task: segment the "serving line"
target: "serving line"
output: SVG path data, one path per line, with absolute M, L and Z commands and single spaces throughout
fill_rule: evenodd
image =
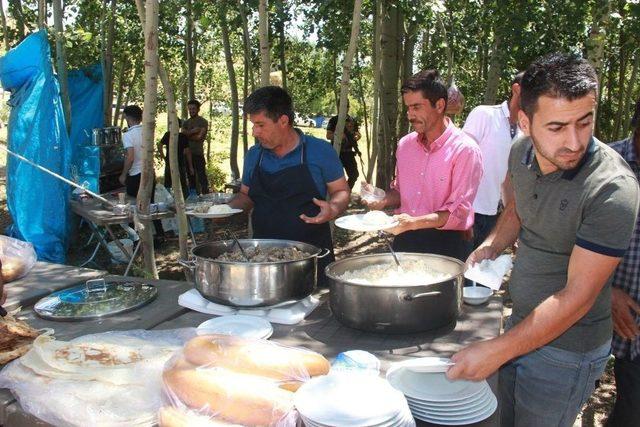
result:
M 419 334 L 384 334 L 368 333 L 343 326 L 331 315 L 327 294 L 323 299 L 323 304 L 310 314 L 308 318 L 296 325 L 273 324 L 274 332 L 271 339 L 283 345 L 304 347 L 319 352 L 331 360 L 341 352 L 354 349 L 366 350 L 376 355 L 381 360 L 382 376 L 392 363 L 414 357 L 437 356 L 448 356 L 472 342 L 497 336 L 500 330 L 502 302 L 498 297 L 493 297 L 485 306 L 473 307 L 465 306 L 456 324 L 437 330 Z M 110 280 L 114 278 L 125 281 L 142 281 L 157 286 L 159 292 L 156 300 L 138 310 L 98 320 L 81 322 L 53 322 L 38 318 L 29 306 L 24 312 L 28 322 L 36 328 L 47 327 L 56 328 L 56 338 L 67 340 L 83 335 L 111 330 L 150 329 L 168 329 L 195 327 L 214 316 L 187 310 L 177 304 L 178 295 L 192 288 L 193 284 L 187 282 L 146 280 L 119 276 L 109 276 Z M 8 390 L 0 390 L 0 425 L 16 427 L 35 426 L 47 426 L 32 415 L 25 413 Z M 472 425 L 483 426 L 498 426 L 497 410 L 490 418 Z M 497 388 L 497 376 L 493 375 L 488 381 L 495 393 Z M 418 425 L 432 425 L 417 420 Z

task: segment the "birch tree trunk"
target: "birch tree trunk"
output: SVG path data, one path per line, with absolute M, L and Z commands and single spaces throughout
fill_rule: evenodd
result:
M 614 126 L 612 130 L 612 134 L 613 140 L 618 140 L 621 136 L 621 128 L 623 115 L 625 119 L 628 114 L 627 110 L 623 110 L 623 106 L 625 98 L 625 80 L 628 61 L 628 52 L 623 43 L 623 34 L 621 31 L 620 39 L 620 52 L 619 56 L 620 60 L 618 79 L 617 86 L 618 90 L 616 104 L 618 108 L 615 118 Z
M 589 37 L 585 44 L 587 58 L 594 67 L 597 73 L 599 82 L 601 81 L 604 55 L 604 46 L 606 42 L 607 28 L 609 21 L 613 2 L 609 0 L 595 0 L 592 7 L 592 25 L 589 33 Z
M 109 22 L 103 47 L 103 76 L 104 80 L 103 93 L 104 121 L 104 125 L 107 126 L 112 122 L 112 118 L 113 82 L 114 78 L 113 71 L 114 67 L 113 60 L 113 44 L 115 36 L 115 26 L 116 4 L 116 0 L 111 0 L 110 5 L 110 11 L 108 15 Z
M 249 35 L 246 13 L 242 0 L 237 0 L 238 8 L 242 23 L 243 37 L 243 44 L 244 58 L 243 63 L 244 67 L 243 72 L 244 72 L 243 79 L 243 95 L 242 100 L 244 101 L 248 96 L 251 68 L 251 43 Z M 242 114 L 242 130 L 243 152 L 245 155 L 248 150 L 247 117 L 246 114 Z M 251 78 L 251 83 L 254 81 Z
M 285 52 L 286 47 L 285 44 L 286 37 L 285 36 L 285 25 L 286 17 L 284 5 L 284 0 L 279 0 L 278 5 L 279 18 L 278 23 L 279 51 L 280 66 L 282 78 L 282 87 L 287 91 L 287 72 Z
M 402 51 L 403 56 L 402 65 L 402 80 L 403 82 L 409 79 L 413 74 L 413 64 L 414 50 L 417 39 L 417 31 L 415 24 L 411 23 L 405 35 L 404 45 Z M 401 135 L 408 133 L 409 129 L 409 123 L 407 115 L 407 110 L 405 105 L 401 102 L 401 111 L 398 122 L 398 134 Z
M 38 28 L 43 30 L 46 26 L 46 0 L 38 0 Z
M 634 85 L 637 80 L 638 76 L 638 70 L 640 66 L 640 50 L 636 50 L 631 74 L 628 86 L 628 90 L 626 90 L 626 98 L 625 105 L 622 111 L 630 112 L 631 103 L 634 101 L 633 97 L 634 93 L 633 89 Z M 629 134 L 631 126 L 631 117 L 627 117 L 624 122 L 623 133 L 622 132 L 623 137 Z
M 139 74 L 140 68 L 135 64 L 133 64 L 134 68 L 133 75 L 131 79 L 131 86 L 136 82 Z M 130 95 L 131 91 L 129 86 L 129 90 L 126 90 L 124 97 L 124 102 L 121 104 L 127 106 L 130 98 Z M 118 120 L 117 125 L 117 126 L 122 127 L 124 119 L 124 115 L 121 115 Z M 119 111 L 116 112 L 119 113 Z
M 268 86 L 270 83 L 270 56 L 269 37 L 268 14 L 268 0 L 259 0 L 259 37 L 260 47 L 261 69 L 260 87 Z
M 489 69 L 488 71 L 483 103 L 486 105 L 492 105 L 496 103 L 497 91 L 503 64 L 503 56 L 501 50 L 501 36 L 496 32 L 492 50 L 489 62 Z
M 340 93 L 340 103 L 338 111 L 338 118 L 333 141 L 335 150 L 340 154 L 341 144 L 346 121 L 348 97 L 350 81 L 350 74 L 352 67 L 353 58 L 355 53 L 360 30 L 362 0 L 355 0 L 352 18 L 352 25 L 349 45 L 344 59 Z
M 188 259 L 188 249 L 187 245 L 188 229 L 187 218 L 185 212 L 185 204 L 179 170 L 178 155 L 178 140 L 179 128 L 176 104 L 175 93 L 168 74 L 158 59 L 157 66 L 159 76 L 162 82 L 167 100 L 170 138 L 169 145 L 170 165 L 172 181 L 174 186 L 174 201 L 176 205 L 176 217 L 178 222 L 179 238 L 179 249 L 180 259 L 184 260 Z M 136 5 L 143 28 L 146 28 L 146 15 L 142 0 L 136 0 Z M 147 0 L 147 2 L 154 1 L 158 0 Z M 185 275 L 190 276 L 185 270 Z
M 379 137 L 379 124 L 381 120 L 380 99 L 380 83 L 381 79 L 380 66 L 380 56 L 381 48 L 380 39 L 383 11 L 381 2 L 377 2 L 374 7 L 374 34 L 372 50 L 373 76 L 374 74 L 373 97 L 372 128 L 372 139 L 371 150 L 368 154 L 368 167 L 366 181 L 372 184 L 373 174 L 379 149 L 380 138 Z
M 15 19 L 16 28 L 19 40 L 20 42 L 25 36 L 25 27 L 26 25 L 22 9 L 22 5 L 20 0 L 8 0 L 9 4 L 9 8 L 8 9 L 11 15 Z M 54 3 L 60 0 L 53 0 Z M 55 10 L 55 3 L 54 8 Z
M 53 0 L 54 27 L 56 35 L 56 49 L 57 69 L 60 86 L 60 92 L 65 119 L 67 134 L 70 134 L 71 124 L 70 105 L 68 85 L 68 77 L 66 59 L 64 30 L 62 21 L 63 17 L 63 11 L 61 5 L 61 0 Z
M 0 0 L 0 16 L 2 24 L 3 36 L 3 37 L 5 52 L 8 52 L 10 49 L 10 44 L 8 34 L 8 29 L 6 17 L 4 10 L 4 2 Z
M 188 84 L 188 99 L 195 99 L 195 70 L 193 54 L 193 19 L 192 0 L 186 0 L 186 24 L 185 45 L 186 59 L 188 74 L 187 78 Z
M 398 46 L 402 24 L 397 4 L 389 0 L 382 0 L 383 16 L 388 17 L 382 21 L 380 37 L 381 48 L 380 53 L 380 70 L 381 74 L 380 87 L 380 122 L 378 132 L 379 136 L 378 145 L 379 149 L 376 185 L 381 188 L 388 188 L 393 176 L 395 168 L 396 124 L 398 109 L 398 85 L 400 60 Z
M 145 85 L 142 130 L 143 145 L 142 150 L 142 170 L 140 186 L 137 198 L 137 219 L 136 224 L 139 228 L 139 233 L 142 243 L 145 270 L 152 278 L 157 279 L 158 275 L 155 260 L 152 224 L 149 213 L 149 205 L 152 197 L 154 174 L 153 159 L 155 128 L 155 119 L 157 111 L 158 47 L 158 19 L 159 7 L 158 0 L 146 0 L 145 7 L 144 46 Z M 176 187 L 180 186 L 176 182 Z
M 224 24 L 227 22 L 226 15 L 226 1 L 224 0 L 219 3 L 218 11 L 224 51 L 230 87 L 231 93 L 232 126 L 231 131 L 230 158 L 230 163 L 231 173 L 236 177 L 240 176 L 237 158 L 238 146 L 238 131 L 239 123 L 238 100 L 238 95 L 237 84 L 230 44 L 228 27 Z
M 364 86 L 362 82 L 362 71 L 359 64 L 358 54 L 356 51 L 356 67 L 358 71 L 356 75 L 356 80 L 358 88 L 358 97 L 363 109 L 363 115 L 365 132 L 366 148 L 367 158 L 370 162 L 371 142 L 367 107 L 364 91 Z M 366 171 L 361 171 L 366 175 L 365 178 L 368 182 L 369 178 Z
M 117 91 L 116 94 L 116 103 L 114 111 L 114 117 L 111 126 L 117 126 L 120 110 L 122 106 L 122 102 L 124 93 L 124 85 L 127 79 L 127 75 L 129 71 L 127 68 L 127 62 L 121 59 L 118 74 L 119 78 Z

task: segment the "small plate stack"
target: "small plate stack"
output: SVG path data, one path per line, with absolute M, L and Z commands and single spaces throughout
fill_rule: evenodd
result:
M 412 414 L 417 419 L 435 424 L 446 425 L 463 425 L 475 423 L 484 420 L 493 414 L 497 407 L 497 400 L 486 381 L 476 382 L 459 380 L 453 381 L 447 379 L 444 372 L 450 364 L 446 359 L 432 358 L 423 358 L 425 364 L 421 365 L 418 359 L 393 365 L 387 372 L 387 379 L 392 386 L 399 390 L 405 395 Z M 441 360 L 439 370 L 435 361 L 429 359 Z
M 388 382 L 379 377 L 358 373 L 339 373 L 314 378 L 306 382 L 295 394 L 294 403 L 304 423 L 308 427 L 343 426 L 408 427 L 415 426 L 415 422 L 403 395 L 392 387 Z

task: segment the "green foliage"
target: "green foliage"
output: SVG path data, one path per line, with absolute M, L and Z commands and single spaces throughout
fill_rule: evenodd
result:
M 229 180 L 226 173 L 223 169 L 223 163 L 229 158 L 229 154 L 226 152 L 213 152 L 207 162 L 206 171 L 210 187 L 216 191 L 224 191 L 224 186 Z

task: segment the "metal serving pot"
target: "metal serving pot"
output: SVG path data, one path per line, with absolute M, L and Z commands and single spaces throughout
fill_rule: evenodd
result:
M 321 254 L 322 250 L 310 244 L 294 241 L 270 239 L 239 239 L 239 243 L 245 250 L 252 247 L 273 248 L 296 248 L 311 255 L 303 259 L 291 261 L 264 262 L 223 261 L 214 259 L 223 253 L 238 250 L 233 240 L 211 242 L 198 245 L 191 250 L 193 260 L 180 263 L 192 269 L 196 288 L 204 297 L 214 302 L 239 307 L 255 307 L 276 305 L 287 301 L 303 299 L 312 293 L 317 283 L 317 259 L 326 256 L 329 252 Z
M 461 306 L 464 264 L 457 259 L 433 254 L 397 253 L 400 261 L 420 260 L 428 262 L 429 266 L 435 270 L 447 274 L 446 278 L 438 282 L 429 282 L 416 286 L 391 283 L 387 286 L 357 284 L 340 278 L 345 272 L 356 271 L 372 265 L 387 265 L 391 268 L 397 268 L 390 253 L 351 257 L 337 261 L 327 266 L 325 272 L 331 286 L 330 302 L 333 315 L 342 323 L 350 327 L 367 331 L 390 333 L 415 333 L 439 328 L 450 324 L 457 319 Z

